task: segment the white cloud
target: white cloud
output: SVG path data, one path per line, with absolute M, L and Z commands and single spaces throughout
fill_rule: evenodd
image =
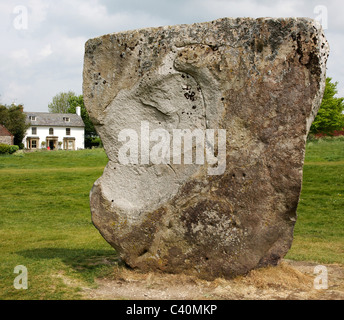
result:
M 59 34 L 54 36 L 54 42 L 52 45 L 52 49 L 54 52 L 54 56 L 59 58 L 59 59 L 67 64 L 73 63 L 74 64 L 78 64 L 82 61 L 84 52 L 84 45 L 88 38 L 82 37 L 70 37 L 66 35 Z
M 300 6 L 300 1 L 290 0 L 292 1 L 274 1 L 270 2 L 264 1 L 255 1 L 247 0 L 237 1 L 215 0 L 211 1 L 203 0 L 198 1 L 194 1 L 193 5 L 197 5 L 205 12 L 215 17 L 225 17 L 223 16 L 232 17 L 252 17 L 256 18 L 261 17 L 283 17 L 294 16 Z
M 41 27 L 42 23 L 46 21 L 51 1 L 49 0 L 29 0 L 27 5 L 29 13 L 29 20 L 28 18 L 29 24 L 29 29 L 33 32 Z
M 79 15 L 81 17 L 88 19 L 93 22 L 94 21 L 100 22 L 103 19 L 108 17 L 108 13 L 107 8 L 103 5 L 100 4 L 99 1 L 95 0 L 91 0 L 87 2 L 83 1 L 78 3 L 76 7 Z
M 5 101 L 9 104 L 14 103 L 24 103 L 24 101 L 22 101 L 20 97 L 24 96 L 33 90 L 32 86 L 27 84 L 19 84 L 13 81 L 7 84 L 5 94 L 1 95 L 1 99 L 4 103 Z
M 25 108 L 31 110 L 46 111 L 48 104 L 56 93 L 71 90 L 81 95 L 84 45 L 88 39 L 104 34 L 126 30 L 156 26 L 207 21 L 223 17 L 277 17 L 300 16 L 315 18 L 314 7 L 320 4 L 325 5 L 328 10 L 328 28 L 326 35 L 330 43 L 331 53 L 328 65 L 328 75 L 333 77 L 334 81 L 339 81 L 339 92 L 344 97 L 344 68 L 342 54 L 344 47 L 344 20 L 341 15 L 342 0 L 322 0 L 321 2 L 310 0 L 261 0 L 242 0 L 238 1 L 230 0 L 144 0 L 76 0 L 72 1 L 62 0 L 28 0 L 21 3 L 16 0 L 7 0 L 0 3 L 0 34 L 3 44 L 0 48 L 0 75 L 0 91 L 2 103 L 11 103 L 14 98 L 25 104 Z M 16 16 L 12 11 L 19 3 L 28 7 L 28 30 L 16 30 L 13 25 L 13 20 Z
M 13 60 L 14 64 L 18 66 L 19 67 L 27 67 L 31 65 L 32 64 L 32 60 L 30 57 L 30 55 L 27 49 L 23 48 L 21 49 L 12 51 L 11 53 L 10 51 L 10 58 Z
M 45 58 L 51 55 L 53 52 L 51 45 L 52 44 L 47 44 L 47 46 L 46 44 L 38 54 L 40 57 Z

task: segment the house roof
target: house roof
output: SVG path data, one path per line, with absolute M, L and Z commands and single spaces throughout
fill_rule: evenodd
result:
M 9 136 L 13 137 L 13 135 L 9 132 L 7 128 L 1 124 L 0 125 L 0 136 Z
M 34 112 L 25 112 L 27 118 L 27 122 L 31 124 L 31 126 L 44 126 L 67 127 L 83 127 L 85 126 L 83 121 L 81 117 L 76 114 L 72 114 L 68 113 L 65 114 L 61 113 L 56 113 Z M 34 121 L 30 120 L 30 116 L 34 116 L 36 117 L 36 121 Z M 67 122 L 63 119 L 65 118 L 69 118 L 71 120 Z

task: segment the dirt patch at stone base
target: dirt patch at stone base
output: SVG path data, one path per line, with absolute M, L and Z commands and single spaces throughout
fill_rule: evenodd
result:
M 213 281 L 205 281 L 192 276 L 155 273 L 149 273 L 145 274 L 122 267 L 115 267 L 114 272 L 111 278 L 97 280 L 97 288 L 82 288 L 83 299 L 100 300 L 217 300 L 331 300 L 344 300 L 344 265 L 326 265 L 328 272 L 328 290 L 315 290 L 314 281 L 317 275 L 314 273 L 315 263 L 284 260 L 279 266 L 250 271 L 246 276 L 241 276 L 231 280 L 219 278 Z

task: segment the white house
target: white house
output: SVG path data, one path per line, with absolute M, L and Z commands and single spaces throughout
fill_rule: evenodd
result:
M 25 112 L 28 121 L 30 125 L 23 140 L 24 148 L 31 149 L 51 148 L 50 150 L 62 149 L 65 150 L 71 150 L 84 149 L 84 123 L 81 117 L 81 111 L 80 107 L 76 107 L 76 114 L 47 113 L 41 112 Z

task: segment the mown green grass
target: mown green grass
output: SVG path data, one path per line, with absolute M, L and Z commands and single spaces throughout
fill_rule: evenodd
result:
M 92 224 L 89 206 L 89 193 L 95 180 L 100 177 L 108 160 L 103 149 L 68 152 L 63 151 L 49 152 L 38 152 L 0 157 L 0 299 L 48 299 L 52 300 L 73 299 L 80 299 L 80 285 L 92 286 L 96 277 L 108 275 L 112 272 L 117 258 L 115 251 L 107 244 Z M 290 259 L 312 261 L 323 263 L 344 263 L 344 228 L 344 141 L 336 139 L 330 141 L 310 142 L 307 146 L 302 195 L 299 206 L 293 247 L 286 257 Z M 29 290 L 14 290 L 13 282 L 17 274 L 12 273 L 17 265 L 24 265 L 28 268 Z M 65 278 L 77 280 L 77 285 L 65 284 Z
M 102 149 L 71 152 L 39 152 L 16 156 L 0 156 L 0 299 L 77 299 L 79 295 L 77 285 L 74 289 L 64 283 L 63 276 L 67 276 L 92 285 L 95 277 L 110 271 L 111 267 L 104 263 L 104 258 L 108 261 L 115 260 L 116 256 L 115 252 L 104 240 L 91 223 L 89 204 L 89 193 L 95 180 L 100 177 L 108 159 Z M 23 265 L 28 268 L 29 290 L 15 290 L 13 284 L 14 279 L 18 275 L 13 273 L 16 265 Z
M 298 219 L 295 227 L 293 247 L 286 257 L 290 259 L 312 261 L 322 263 L 339 263 L 344 264 L 344 139 L 342 137 L 330 139 L 322 139 L 307 143 L 304 171 L 302 191 L 298 208 Z

